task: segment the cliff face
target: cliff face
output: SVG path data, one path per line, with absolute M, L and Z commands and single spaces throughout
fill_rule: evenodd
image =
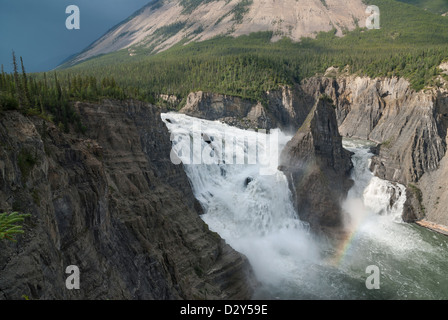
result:
M 186 104 L 179 112 L 192 116 L 212 120 L 219 120 L 230 125 L 244 129 L 253 128 L 269 129 L 279 127 L 286 131 L 295 132 L 307 116 L 314 103 L 314 99 L 303 92 L 300 86 L 282 87 L 278 90 L 267 92 L 268 107 L 266 109 L 261 103 L 230 96 L 204 92 L 201 91 L 192 93 L 188 96 Z
M 448 94 L 443 90 L 433 89 L 417 92 L 411 89 L 410 84 L 404 79 L 393 78 L 375 79 L 341 75 L 333 78 L 317 77 L 310 79 L 302 84 L 303 91 L 312 97 L 325 92 L 335 101 L 340 132 L 344 136 L 355 137 L 372 140 L 380 144 L 378 150 L 371 163 L 371 170 L 381 178 L 401 183 L 407 186 L 407 201 L 404 208 L 403 219 L 410 222 L 424 218 L 442 224 L 448 225 L 448 216 L 445 209 L 448 202 L 448 195 L 445 191 L 447 171 L 446 160 L 447 144 L 446 140 L 448 119 Z
M 199 92 L 190 93 L 187 99 L 186 104 L 179 112 L 191 116 L 211 120 L 219 120 L 233 126 L 244 128 L 270 128 L 272 125 L 271 120 L 267 115 L 266 111 L 260 103 L 256 103 L 236 97 L 199 91 Z
M 33 214 L 25 223 L 25 234 L 18 237 L 18 243 L 0 242 L 0 299 L 20 299 L 23 294 L 35 299 L 245 299 L 251 296 L 252 274 L 246 258 L 233 250 L 216 234 L 211 232 L 199 216 L 201 209 L 193 195 L 182 167 L 173 165 L 169 158 L 171 144 L 168 131 L 161 119 L 157 108 L 146 104 L 130 102 L 122 103 L 105 102 L 99 105 L 79 103 L 75 106 L 88 130 L 86 134 L 77 136 L 63 133 L 50 123 L 38 118 L 25 117 L 15 112 L 7 112 L 0 119 L 0 212 L 18 210 Z M 76 264 L 80 270 L 80 290 L 67 290 L 65 268 Z
M 446 126 L 444 118 L 445 111 L 441 111 L 446 106 L 434 91 L 422 92 L 414 92 L 406 80 L 396 78 L 374 79 L 349 76 L 335 79 L 327 78 L 313 78 L 304 85 L 304 91 L 311 95 L 319 94 L 324 92 L 332 97 L 337 107 L 338 124 L 341 135 L 371 140 L 381 144 L 378 155 L 373 159 L 372 168 L 379 177 L 402 183 L 406 185 L 419 180 L 424 173 L 436 169 L 446 150 Z
M 320 99 L 316 103 L 304 123 L 293 138 L 287 144 L 282 152 L 280 168 L 287 177 L 293 193 L 295 207 L 301 219 L 309 223 L 312 229 L 317 231 L 326 228 L 342 227 L 343 219 L 341 204 L 353 182 L 350 178 L 350 172 L 352 168 L 351 154 L 342 147 L 342 138 L 339 133 L 334 108 L 330 102 Z

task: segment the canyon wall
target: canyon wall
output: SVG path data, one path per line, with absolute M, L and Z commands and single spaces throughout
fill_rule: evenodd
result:
M 397 78 L 375 79 L 350 76 L 337 79 L 325 78 L 312 78 L 303 84 L 304 91 L 311 95 L 326 93 L 334 100 L 337 107 L 339 130 L 342 136 L 368 139 L 380 144 L 379 155 L 374 160 L 372 167 L 378 176 L 390 180 L 406 184 L 418 181 L 424 173 L 436 169 L 446 150 L 446 128 L 444 118 L 437 95 L 434 91 L 420 92 L 413 91 L 406 80 Z
M 27 117 L 12 111 L 3 113 L 0 118 L 0 212 L 17 211 L 30 213 L 24 224 L 25 234 L 17 236 L 18 242 L 0 241 L 0 299 L 20 299 L 24 296 L 35 299 L 250 299 L 255 281 L 247 259 L 229 246 L 200 219 L 201 207 L 194 197 L 183 168 L 172 164 L 169 157 L 171 145 L 169 132 L 160 118 L 160 111 L 156 107 L 138 102 L 116 102 L 106 101 L 101 104 L 76 103 L 75 107 L 87 129 L 86 134 L 64 134 L 54 124 L 37 117 Z M 64 284 L 68 276 L 65 271 L 70 264 L 80 268 L 80 290 L 68 290 Z
M 306 95 L 303 91 L 301 87 L 298 85 L 293 87 L 284 86 L 277 90 L 267 92 L 267 106 L 263 106 L 260 102 L 256 102 L 236 97 L 200 91 L 189 94 L 185 105 L 180 111 L 180 113 L 209 120 L 219 120 L 230 125 L 245 129 L 263 129 L 280 128 L 284 131 L 294 134 L 302 122 L 304 122 L 315 102 L 313 97 Z
M 340 133 L 344 136 L 371 140 L 379 144 L 371 163 L 371 170 L 381 178 L 404 184 L 407 188 L 407 200 L 403 215 L 404 220 L 410 222 L 424 218 L 448 226 L 448 215 L 444 209 L 448 203 L 448 197 L 446 193 L 446 181 L 442 177 L 446 175 L 446 165 L 448 109 L 448 98 L 446 90 L 432 88 L 417 92 L 411 89 L 410 83 L 402 78 L 392 78 L 372 79 L 365 77 L 342 75 L 334 77 L 315 77 L 302 82 L 302 89 L 309 96 L 317 96 L 324 93 L 332 98 L 336 106 Z

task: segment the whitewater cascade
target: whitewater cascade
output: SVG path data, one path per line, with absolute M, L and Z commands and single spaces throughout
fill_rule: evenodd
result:
M 338 256 L 337 248 L 330 249 L 315 239 L 310 233 L 307 224 L 300 221 L 293 207 L 287 180 L 283 173 L 275 168 L 270 174 L 261 174 L 266 163 L 275 165 L 279 153 L 269 154 L 269 135 L 275 136 L 279 152 L 292 137 L 278 131 L 271 131 L 270 135 L 243 130 L 214 121 L 203 120 L 176 113 L 163 113 L 162 118 L 171 133 L 173 162 L 182 162 L 196 197 L 204 208 L 203 220 L 235 249 L 247 256 L 259 281 L 264 285 L 258 297 L 265 298 L 342 298 L 365 297 L 364 286 L 365 267 L 371 263 L 366 259 L 379 259 L 378 265 L 384 264 L 382 254 L 390 248 L 414 255 L 419 248 L 427 250 L 413 230 L 407 229 L 401 221 L 401 213 L 406 199 L 404 186 L 379 179 L 368 169 L 371 156 L 370 146 L 366 141 L 344 140 L 344 147 L 354 153 L 352 159 L 354 166 L 352 177 L 355 183 L 343 205 L 347 218 L 347 225 L 353 236 L 349 239 L 359 238 L 358 244 L 349 252 L 347 243 L 338 258 L 338 266 L 328 262 L 327 255 Z M 230 156 L 224 155 L 229 150 L 241 150 L 245 156 L 238 162 L 238 154 Z M 255 143 L 256 147 L 255 163 L 247 161 L 255 155 L 247 155 Z M 414 242 L 409 242 L 411 236 Z
M 359 224 L 361 220 L 369 217 L 374 218 L 378 215 L 385 215 L 395 222 L 402 222 L 402 215 L 404 204 L 406 200 L 406 189 L 403 185 L 378 178 L 370 171 L 370 160 L 373 155 L 370 149 L 374 144 L 363 140 L 349 139 L 343 139 L 343 147 L 353 153 L 352 160 L 354 167 L 351 176 L 354 181 L 354 186 L 350 189 L 346 200 L 342 206 L 345 211 L 348 219 L 347 223 L 349 228 L 354 228 Z

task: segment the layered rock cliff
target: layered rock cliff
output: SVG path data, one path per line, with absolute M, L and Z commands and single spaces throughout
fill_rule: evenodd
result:
M 267 106 L 263 106 L 260 102 L 255 102 L 236 97 L 200 91 L 192 93 L 188 96 L 185 106 L 179 112 L 192 116 L 212 120 L 219 120 L 230 125 L 244 129 L 253 128 L 269 129 L 274 128 L 281 128 L 285 131 L 293 133 L 300 127 L 300 124 L 304 122 L 314 103 L 314 97 L 311 97 L 304 93 L 301 87 L 299 85 L 291 87 L 285 86 L 273 91 L 267 92 Z
M 350 152 L 344 149 L 342 145 L 342 138 L 339 134 L 334 107 L 329 99 L 320 98 L 313 107 L 304 123 L 293 138 L 287 144 L 283 150 L 281 156 L 280 168 L 285 174 L 288 179 L 293 195 L 295 208 L 302 221 L 308 222 L 313 230 L 318 231 L 327 228 L 337 228 L 343 226 L 343 215 L 341 204 L 353 182 L 350 178 L 350 172 L 353 166 Z
M 253 276 L 246 258 L 232 249 L 215 233 L 211 232 L 199 216 L 201 209 L 194 197 L 182 167 L 173 165 L 169 158 L 171 144 L 168 131 L 161 119 L 157 107 L 132 101 L 124 103 L 106 102 L 99 104 L 76 103 L 75 107 L 87 128 L 86 134 L 64 134 L 54 125 L 40 118 L 26 117 L 16 112 L 6 112 L 0 116 L 0 211 L 17 211 L 31 213 L 24 226 L 25 234 L 18 237 L 18 243 L 0 242 L 0 299 L 21 299 L 23 294 L 32 299 L 245 299 L 251 297 Z M 80 268 L 80 290 L 68 290 L 64 284 L 68 275 L 64 271 L 71 264 Z
M 190 93 L 187 98 L 185 106 L 179 112 L 191 116 L 211 120 L 219 120 L 233 126 L 244 128 L 262 128 L 269 129 L 272 125 L 271 120 L 267 115 L 265 108 L 260 103 L 256 103 L 237 97 L 199 91 L 199 92 Z
M 335 79 L 314 77 L 304 84 L 304 91 L 312 95 L 326 93 L 334 100 L 337 107 L 338 122 L 341 135 L 345 136 L 371 140 L 380 144 L 379 154 L 372 163 L 372 169 L 382 178 L 406 184 L 418 181 L 424 173 L 436 169 L 446 150 L 445 138 L 446 134 L 446 126 L 443 120 L 443 113 L 440 99 L 434 91 L 416 92 L 411 89 L 409 82 L 402 78 L 371 79 L 366 77 L 347 76 Z
M 447 147 L 448 99 L 445 90 L 432 88 L 418 92 L 412 90 L 409 82 L 402 78 L 392 78 L 372 79 L 365 77 L 341 75 L 334 77 L 316 77 L 309 79 L 302 84 L 302 89 L 307 95 L 314 96 L 324 93 L 329 95 L 335 102 L 340 132 L 344 136 L 368 139 L 378 143 L 377 155 L 372 158 L 371 169 L 380 178 L 404 184 L 407 188 L 407 199 L 403 215 L 404 220 L 411 222 L 425 217 L 431 221 L 448 225 L 448 215 L 443 213 L 444 204 L 448 204 L 448 198 L 445 192 L 445 182 L 441 177 L 445 175 L 445 162 Z

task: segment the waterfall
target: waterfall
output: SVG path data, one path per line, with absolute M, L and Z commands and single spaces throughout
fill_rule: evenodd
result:
M 383 291 L 365 291 L 364 279 L 366 266 L 373 263 L 385 268 L 392 266 L 399 268 L 408 259 L 414 259 L 420 250 L 427 255 L 432 250 L 417 233 L 401 221 L 401 213 L 406 199 L 404 186 L 377 178 L 369 171 L 369 162 L 371 157 L 370 146 L 366 141 L 344 140 L 344 147 L 354 153 L 352 158 L 354 165 L 352 176 L 355 182 L 343 204 L 343 208 L 347 218 L 347 225 L 353 234 L 351 246 L 344 245 L 344 254 L 338 265 L 328 263 L 327 254 L 336 255 L 337 248 L 329 249 L 309 233 L 308 225 L 300 220 L 294 209 L 287 180 L 283 173 L 277 170 L 278 153 L 291 138 L 278 130 L 272 131 L 268 134 L 243 130 L 214 121 L 202 120 L 177 113 L 165 113 L 161 116 L 171 133 L 173 162 L 183 166 L 191 184 L 195 196 L 204 208 L 203 221 L 236 250 L 247 256 L 262 287 L 257 297 L 286 299 L 319 298 L 332 299 L 382 297 Z M 395 287 L 401 288 L 402 273 L 398 272 L 396 276 L 390 276 L 386 279 Z M 278 149 L 270 145 L 269 136 L 275 136 Z M 228 151 L 235 151 L 229 157 Z
M 346 200 L 343 204 L 348 220 L 348 225 L 356 226 L 362 219 L 379 215 L 387 216 L 390 221 L 401 222 L 402 220 L 401 216 L 403 211 L 403 207 L 406 200 L 406 190 L 403 185 L 378 178 L 370 170 L 370 162 L 373 155 L 369 148 L 375 145 L 364 140 L 348 139 L 343 139 L 344 148 L 353 152 L 352 160 L 354 167 L 352 174 L 352 178 L 354 181 L 354 186 L 350 189 Z
M 192 129 L 201 127 L 202 135 L 197 135 L 201 143 L 201 150 L 207 150 L 212 139 L 215 155 L 221 155 L 221 144 L 216 137 L 225 137 L 224 146 L 232 145 L 237 149 L 248 150 L 248 142 L 257 143 L 257 150 L 261 151 L 261 157 L 270 155 L 265 152 L 269 134 L 246 131 L 213 121 L 200 120 L 184 115 L 171 113 L 161 115 L 172 135 L 174 153 L 188 164 L 184 164 L 185 171 L 192 184 L 193 192 L 204 208 L 205 213 L 202 217 L 212 230 L 217 232 L 235 249 L 248 257 L 259 279 L 267 281 L 275 281 L 275 277 L 289 272 L 296 266 L 296 261 L 314 255 L 313 244 L 309 238 L 309 228 L 307 224 L 300 221 L 294 209 L 287 180 L 284 174 L 276 168 L 269 174 L 260 174 L 260 166 L 269 161 L 259 161 L 253 164 L 242 164 L 226 163 L 221 156 L 212 164 L 201 163 L 198 159 L 193 159 L 191 150 L 194 146 Z M 278 131 L 277 140 L 280 149 L 292 138 Z M 248 135 L 248 139 L 240 138 Z M 201 152 L 208 156 L 209 152 Z M 201 153 L 196 151 L 195 156 Z

